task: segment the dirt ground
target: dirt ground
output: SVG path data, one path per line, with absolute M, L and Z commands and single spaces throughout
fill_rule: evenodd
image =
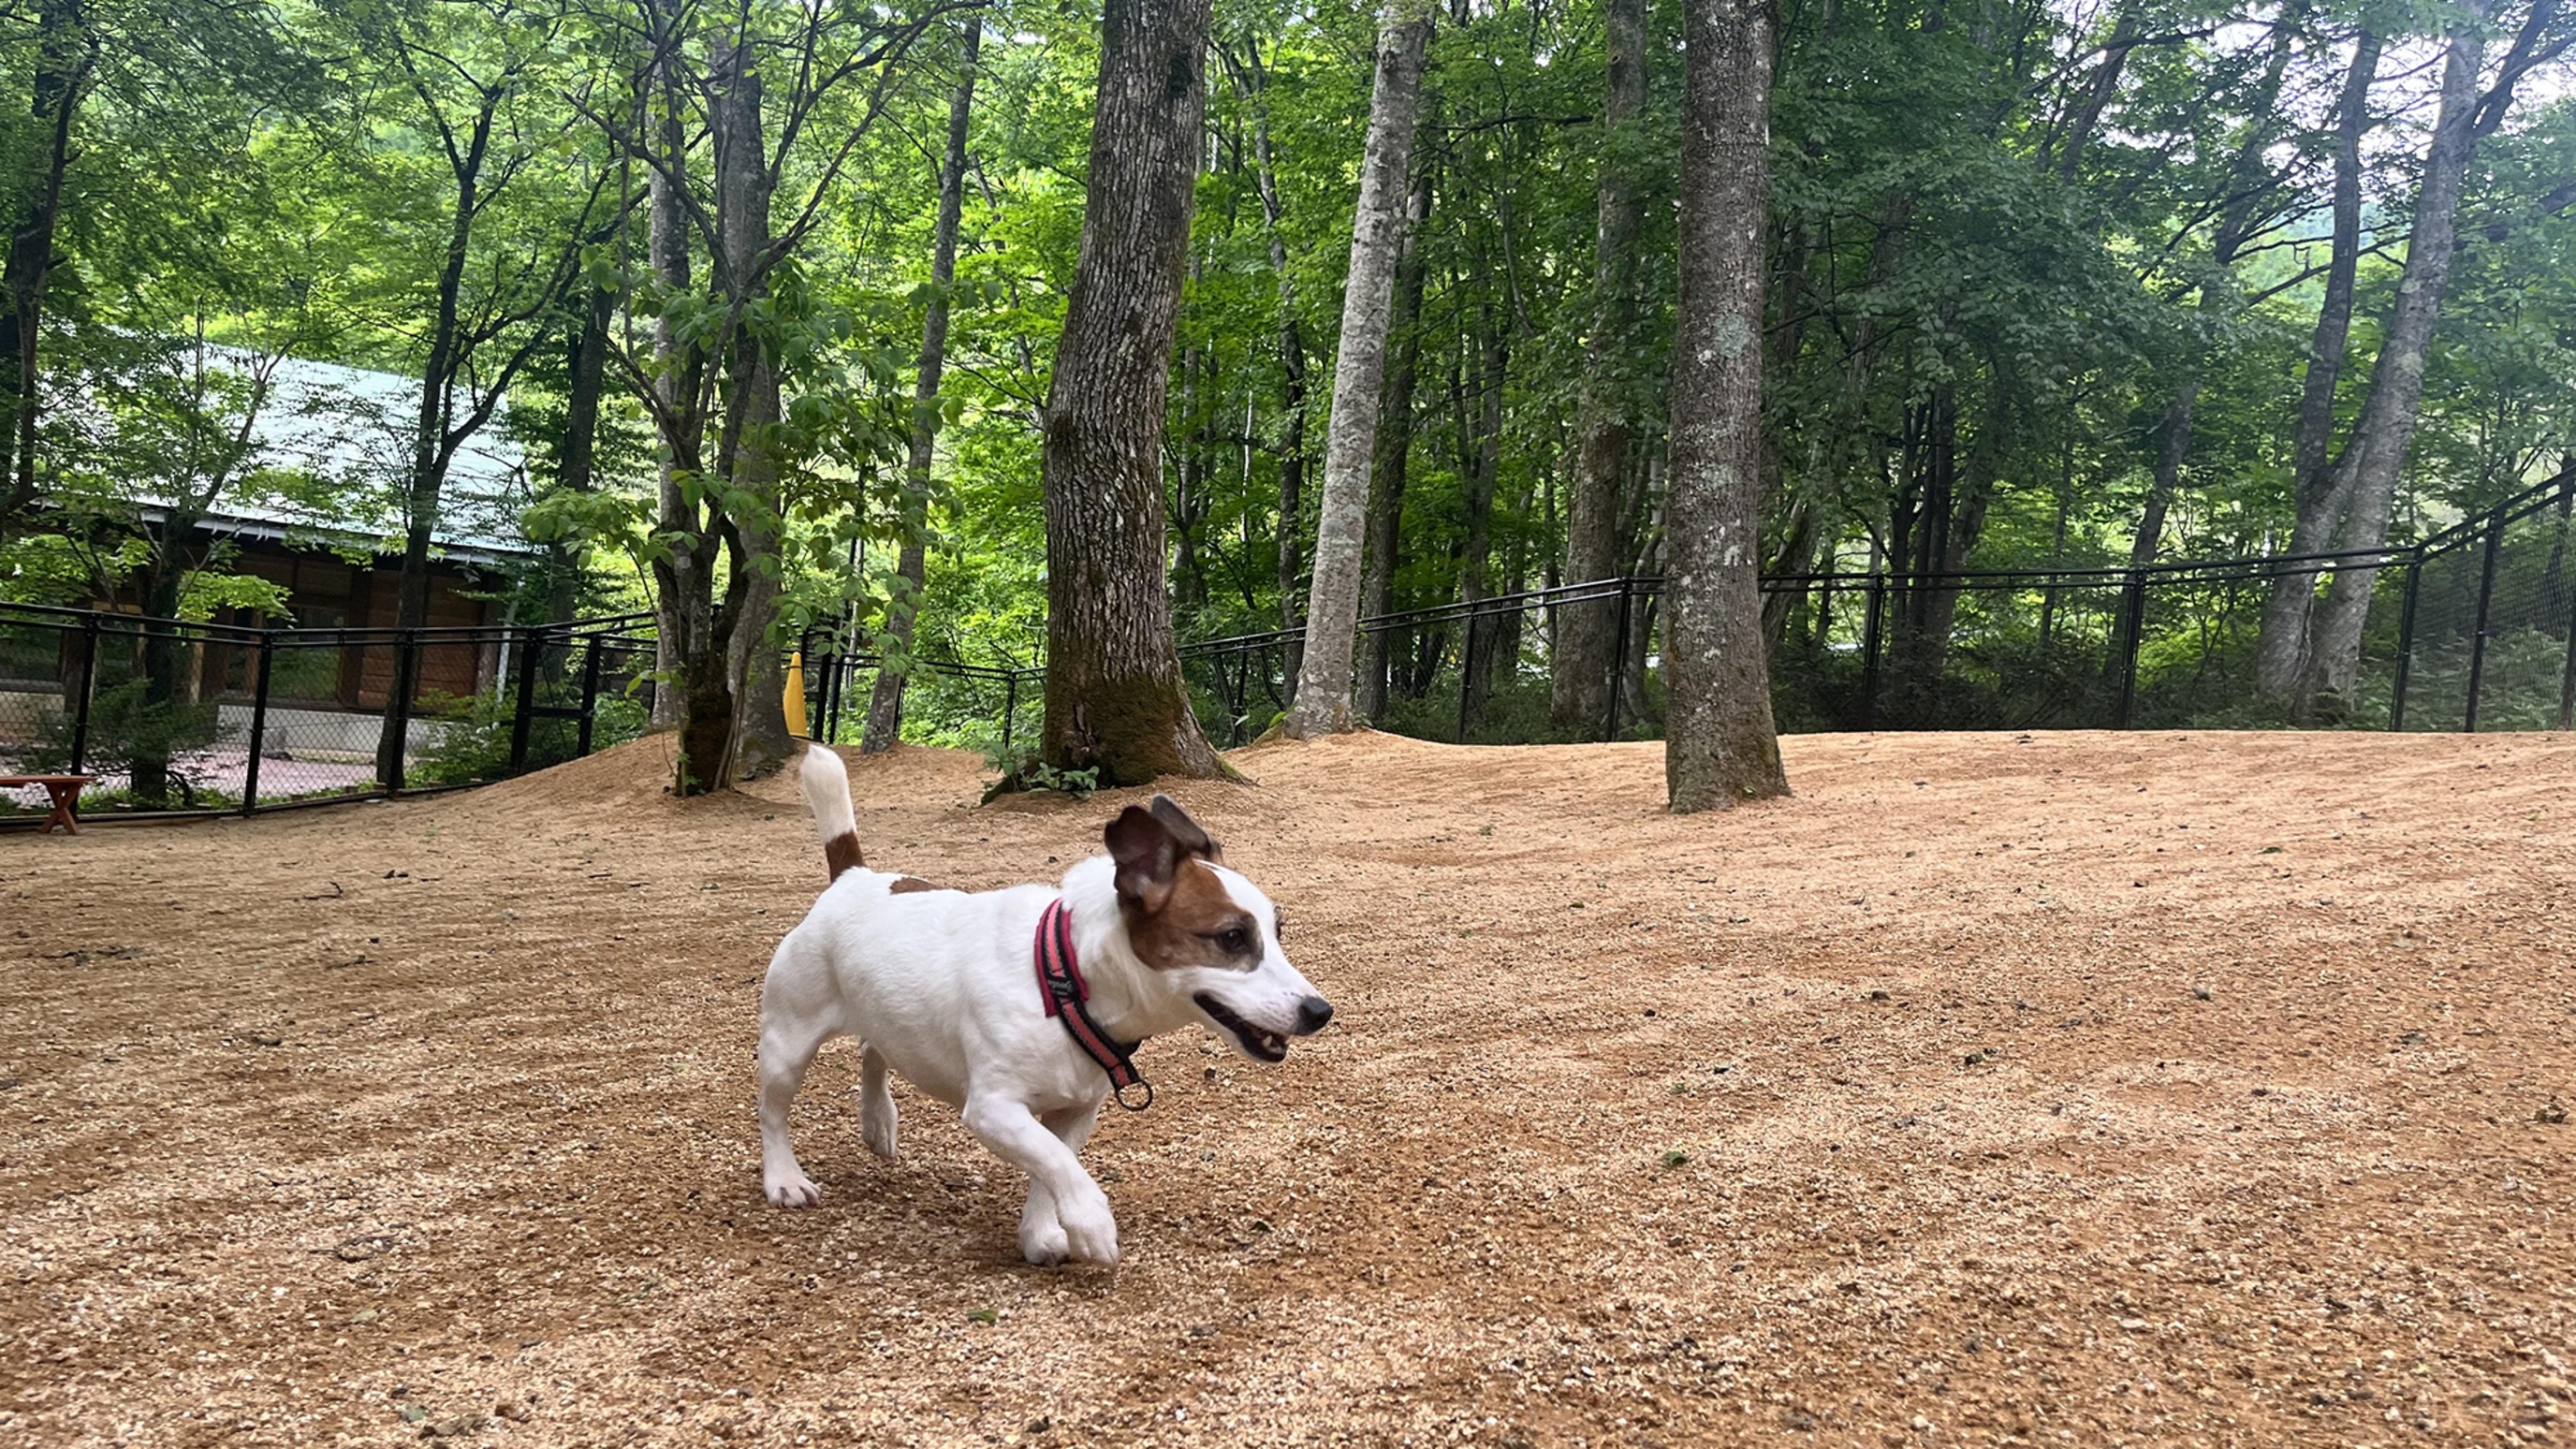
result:
M 1238 753 L 1257 784 L 1175 791 L 1292 916 L 1291 954 L 1341 1011 L 1280 1068 L 1254 1068 L 1193 1033 L 1143 1050 L 1159 1104 L 1105 1123 L 1087 1154 L 1120 1216 L 1121 1268 L 1033 1271 L 1012 1247 L 1021 1185 L 933 1104 L 904 1092 L 905 1160 L 880 1164 L 859 1141 L 854 1050 L 828 1047 L 799 1103 L 799 1147 L 827 1202 L 790 1214 L 760 1200 L 751 1072 L 759 971 L 824 879 L 792 782 L 686 807 L 664 798 L 662 739 L 476 793 L 216 823 L 0 842 L 0 1444 L 701 1444 L 2245 1444 L 2564 1443 L 2576 1434 L 2576 910 L 2576 738 L 2047 734 L 1793 738 L 1794 799 L 1717 816 L 1665 817 L 1656 746 L 1465 750 L 1380 736 Z M 851 767 L 870 861 L 965 887 L 1042 878 L 1088 850 L 1123 795 L 977 809 L 974 760 L 915 750 Z

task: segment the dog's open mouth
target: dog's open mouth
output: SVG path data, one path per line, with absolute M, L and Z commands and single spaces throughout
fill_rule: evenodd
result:
M 1269 1063 L 1284 1061 L 1288 1048 L 1287 1038 L 1282 1034 L 1266 1031 L 1253 1026 L 1231 1011 L 1210 993 L 1196 993 L 1192 999 L 1210 1019 L 1233 1034 L 1246 1053 L 1258 1060 Z

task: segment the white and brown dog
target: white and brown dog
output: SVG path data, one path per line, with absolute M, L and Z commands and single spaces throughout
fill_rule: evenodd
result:
M 1074 864 L 1057 887 L 1029 885 L 972 894 L 863 867 L 845 768 L 830 748 L 810 747 L 803 757 L 802 783 L 833 881 L 775 952 L 764 983 L 758 1065 L 765 1196 L 778 1207 L 816 1206 L 821 1191 L 799 1167 L 789 1139 L 789 1106 L 818 1047 L 840 1034 L 863 1042 L 860 1117 L 863 1140 L 881 1157 L 897 1156 L 896 1110 L 887 1087 L 889 1069 L 932 1097 L 961 1109 L 964 1126 L 995 1154 L 1032 1179 L 1017 1238 L 1027 1261 L 1047 1266 L 1071 1258 L 1113 1264 L 1119 1255 L 1109 1202 L 1077 1158 L 1112 1088 L 1131 1107 L 1151 1099 L 1128 1057 L 1142 1039 L 1196 1023 L 1261 1063 L 1284 1060 L 1288 1038 L 1319 1031 L 1333 1010 L 1282 953 L 1277 908 L 1256 886 L 1221 864 L 1219 846 L 1167 796 L 1125 810 L 1103 831 L 1108 853 Z

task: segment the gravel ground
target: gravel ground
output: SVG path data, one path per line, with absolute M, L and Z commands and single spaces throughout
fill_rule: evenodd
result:
M 2576 975 L 2576 741 L 2563 736 L 2047 735 L 1813 736 L 1786 741 L 1795 799 L 1716 816 L 1664 817 L 1656 746 L 1465 750 L 1378 736 L 1238 753 L 1257 784 L 1175 791 L 1292 914 L 1294 957 L 1341 1008 L 1334 1026 L 1267 1070 L 1180 1036 L 1142 1052 L 1159 1104 L 1104 1124 L 1087 1154 L 1121 1217 L 1120 1269 L 1029 1270 L 1012 1249 L 1021 1184 L 931 1104 L 905 1093 L 905 1160 L 881 1165 L 860 1144 L 849 1045 L 827 1047 L 800 1101 L 799 1148 L 827 1203 L 792 1215 L 761 1203 L 751 1077 L 758 972 L 823 878 L 791 781 L 688 806 L 665 799 L 659 738 L 508 785 L 417 802 L 0 843 L 0 1443 L 976 1444 L 2486 1444 L 2576 1437 Z M 976 808 L 973 760 L 913 750 L 852 765 L 870 862 L 970 887 L 1048 876 L 1088 849 L 1121 795 Z

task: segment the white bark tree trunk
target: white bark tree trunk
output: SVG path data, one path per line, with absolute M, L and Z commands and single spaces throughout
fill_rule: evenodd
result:
M 1353 730 L 1352 671 L 1366 513 L 1394 284 L 1407 212 L 1409 167 L 1431 21 L 1409 0 L 1393 0 L 1382 17 L 1371 111 L 1345 296 L 1326 447 L 1324 487 L 1308 601 L 1306 649 L 1285 730 L 1300 739 Z
M 2485 3 L 2465 0 L 2466 17 L 2449 35 L 2440 109 L 2427 153 L 2397 299 L 2359 423 L 2339 468 L 2334 490 L 2350 500 L 2336 547 L 2363 550 L 2384 544 L 2393 496 L 2419 414 L 2427 355 L 2456 252 L 2456 217 L 2467 170 L 2477 150 Z M 2361 640 L 2377 569 L 2339 567 L 2312 624 L 2302 715 L 2322 706 L 2337 713 L 2348 709 L 2358 674 Z

